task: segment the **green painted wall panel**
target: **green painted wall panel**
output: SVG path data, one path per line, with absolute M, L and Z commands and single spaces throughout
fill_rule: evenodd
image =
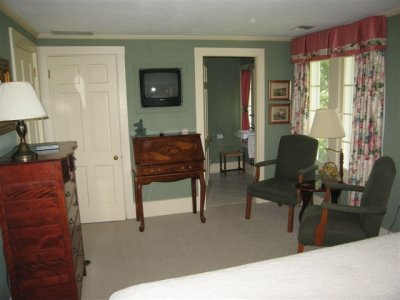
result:
M 387 209 L 387 213 L 383 221 L 383 227 L 388 228 L 393 225 L 391 230 L 396 232 L 400 231 L 400 214 L 399 210 L 400 204 L 400 133 L 400 67 L 400 13 L 398 15 L 388 18 L 387 26 L 388 32 L 387 48 L 385 54 L 385 69 L 386 83 L 385 106 L 385 123 L 383 149 L 383 154 L 390 156 L 394 159 L 396 165 L 397 173 Z
M 230 57 L 228 58 L 207 58 L 208 76 L 208 112 L 209 110 L 208 125 L 209 133 L 212 138 L 210 145 L 210 163 L 219 163 L 219 152 L 224 151 L 241 150 L 240 139 L 234 136 L 234 132 L 240 129 L 241 124 L 240 119 L 240 74 L 241 58 Z M 215 134 L 224 134 L 224 139 L 216 139 Z

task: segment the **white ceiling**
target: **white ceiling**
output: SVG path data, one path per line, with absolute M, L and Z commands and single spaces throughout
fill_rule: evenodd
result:
M 0 8 L 17 19 L 21 18 L 31 30 L 35 32 L 41 37 L 48 37 L 51 31 L 91 32 L 95 35 L 107 36 L 114 35 L 188 37 L 198 38 L 253 39 L 262 39 L 289 40 L 293 37 L 339 25 L 353 22 L 368 16 L 376 15 L 400 13 L 400 0 L 0 0 Z M 297 31 L 291 29 L 302 25 L 316 26 L 312 29 L 307 31 Z

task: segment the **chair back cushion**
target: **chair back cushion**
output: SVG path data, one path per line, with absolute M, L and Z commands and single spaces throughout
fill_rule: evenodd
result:
M 383 156 L 376 160 L 365 186 L 360 206 L 371 207 L 382 207 L 386 208 L 396 173 L 395 165 L 393 159 L 387 156 Z M 368 237 L 377 236 L 379 233 L 380 228 L 384 215 L 361 215 L 360 219 L 363 229 Z
M 275 170 L 275 177 L 280 178 L 284 178 L 297 180 L 298 174 L 298 170 L 307 167 L 312 166 L 315 162 L 317 154 L 318 145 L 318 141 L 311 137 L 303 135 L 297 134 L 292 135 L 286 135 L 281 137 L 278 149 L 276 169 Z

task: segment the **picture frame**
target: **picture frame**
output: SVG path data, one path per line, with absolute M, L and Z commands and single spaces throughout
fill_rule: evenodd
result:
M 269 107 L 269 123 L 272 124 L 289 124 L 290 122 L 290 104 L 270 104 Z
M 0 83 L 3 82 L 9 82 L 11 81 L 9 61 L 3 58 L 0 58 Z M 2 135 L 12 131 L 15 130 L 15 122 L 13 121 L 0 121 L 0 135 Z
M 289 80 L 270 80 L 269 83 L 269 100 L 274 101 L 289 101 L 291 97 L 291 81 Z

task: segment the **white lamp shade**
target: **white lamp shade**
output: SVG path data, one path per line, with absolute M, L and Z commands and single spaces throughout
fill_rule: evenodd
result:
M 316 112 L 310 133 L 311 136 L 317 138 L 338 138 L 345 137 L 345 132 L 343 128 L 341 120 L 337 109 L 318 109 Z
M 22 120 L 39 118 L 46 117 L 47 115 L 35 91 L 30 83 L 26 82 L 7 82 L 0 84 L 0 121 Z

